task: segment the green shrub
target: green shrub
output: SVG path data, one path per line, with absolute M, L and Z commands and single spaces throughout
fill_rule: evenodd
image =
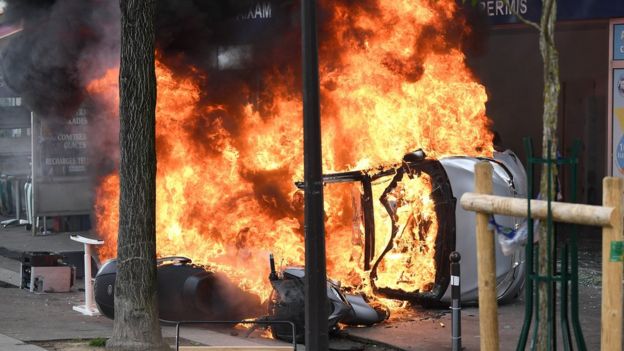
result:
M 105 338 L 97 338 L 90 340 L 89 345 L 89 346 L 98 347 L 105 347 L 107 339 Z

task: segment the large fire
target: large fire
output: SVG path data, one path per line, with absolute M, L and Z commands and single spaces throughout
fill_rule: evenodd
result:
M 202 97 L 203 85 L 210 83 L 211 76 L 174 73 L 160 58 L 157 64 L 157 251 L 160 256 L 182 255 L 225 272 L 244 289 L 252 291 L 264 299 L 270 294 L 268 256 L 272 252 L 281 265 L 304 264 L 302 194 L 293 184 L 303 176 L 302 129 L 302 105 L 294 71 L 276 69 L 264 76 L 262 92 L 240 91 L 240 106 L 233 108 L 230 102 L 207 102 Z M 353 10 L 340 2 L 335 3 L 320 47 L 323 159 L 324 172 L 371 168 L 400 161 L 405 153 L 422 147 L 431 158 L 449 155 L 490 156 L 492 140 L 485 111 L 486 93 L 466 67 L 464 55 L 458 45 L 449 44 L 446 37 L 467 32 L 453 0 L 378 1 L 374 14 Z M 435 277 L 434 244 L 438 225 L 431 197 L 431 180 L 426 176 L 401 182 L 392 193 L 396 207 L 394 215 L 400 234 L 393 239 L 396 248 L 379 264 L 376 285 L 407 291 L 427 291 Z M 328 274 L 357 290 L 369 292 L 368 272 L 364 271 L 362 249 L 363 236 L 356 201 L 359 191 L 350 184 L 326 185 L 325 200 Z M 107 242 L 100 252 L 102 259 L 115 257 L 119 185 L 118 174 L 110 174 L 101 182 L 97 195 L 97 231 Z M 118 71 L 114 69 L 90 84 L 89 90 L 96 99 L 109 101 L 111 110 L 116 112 Z M 391 218 L 382 205 L 375 208 L 376 242 L 375 255 L 379 255 L 390 239 Z M 373 193 L 376 200 L 388 185 L 384 182 L 373 183 Z

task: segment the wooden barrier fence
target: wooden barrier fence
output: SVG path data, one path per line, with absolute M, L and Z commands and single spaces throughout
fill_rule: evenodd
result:
M 603 181 L 603 206 L 595 206 L 557 202 L 551 202 L 551 208 L 553 221 L 602 227 L 602 299 L 601 322 L 601 350 L 622 351 L 622 322 L 624 265 L 622 261 L 621 246 L 624 239 L 622 203 L 623 195 L 623 179 L 607 176 Z M 485 161 L 475 165 L 475 193 L 465 193 L 459 201 L 463 209 L 476 212 L 477 252 L 481 351 L 497 351 L 499 347 L 494 246 L 495 244 L 495 234 L 487 227 L 490 215 L 497 214 L 528 218 L 527 200 L 492 195 L 492 165 Z M 539 200 L 531 200 L 531 218 L 547 220 L 547 201 Z

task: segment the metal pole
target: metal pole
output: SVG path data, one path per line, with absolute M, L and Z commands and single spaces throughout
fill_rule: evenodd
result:
M 319 91 L 318 54 L 316 19 L 316 0 L 302 0 L 302 47 L 303 69 L 303 99 L 304 143 L 305 215 L 305 331 L 306 351 L 323 351 L 328 350 L 328 319 L 327 302 L 324 221 L 322 171 L 321 135 Z
M 570 303 L 570 310 L 573 330 L 578 350 L 583 351 L 587 350 L 582 330 L 580 323 L 578 303 L 578 230 L 577 226 L 572 227 L 570 250 L 571 266 L 570 272 L 571 276 Z M 578 165 L 578 156 L 581 145 L 578 139 L 574 144 L 571 157 L 572 161 L 572 170 L 570 192 L 571 190 L 571 196 L 570 201 L 574 203 L 577 199 L 576 193 Z
M 547 171 L 547 214 L 547 237 L 546 244 L 547 248 L 546 257 L 546 269 L 547 281 L 543 283 L 538 283 L 538 289 L 539 291 L 539 284 L 546 284 L 546 290 L 547 294 L 546 298 L 547 308 L 546 314 L 548 326 L 544 327 L 548 334 L 546 339 L 552 350 L 556 350 L 556 321 L 554 317 L 554 297 L 555 289 L 553 289 L 554 281 L 552 280 L 553 276 L 553 266 L 555 262 L 552 256 L 554 251 L 553 246 L 553 236 L 554 230 L 552 212 L 552 200 L 557 198 L 556 191 L 554 188 L 553 171 L 552 167 L 555 160 L 551 159 L 552 142 L 550 139 L 547 144 L 547 150 L 548 158 L 546 159 Z M 539 293 L 538 291 L 538 304 L 539 306 Z
M 452 303 L 451 307 L 452 313 L 452 351 L 461 351 L 461 305 L 460 274 L 460 261 L 461 257 L 459 253 L 454 251 L 450 255 L 451 265 L 450 263 L 451 283 L 451 295 Z
M 520 351 L 525 350 L 529 332 L 533 316 L 533 300 L 534 296 L 533 289 L 534 285 L 533 256 L 534 252 L 533 229 L 533 218 L 531 206 L 531 200 L 533 192 L 533 175 L 534 165 L 532 140 L 528 138 L 524 138 L 525 150 L 527 154 L 527 167 L 528 173 L 527 178 L 528 182 L 527 187 L 527 212 L 528 234 L 527 244 L 525 249 L 526 261 L 525 294 L 525 310 L 524 321 L 517 346 L 516 351 Z

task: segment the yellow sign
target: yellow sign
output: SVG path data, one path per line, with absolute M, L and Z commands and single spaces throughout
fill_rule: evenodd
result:
M 624 133 L 624 107 L 617 107 L 619 108 L 614 108 L 614 114 L 617 118 L 620 124 L 620 131 Z

